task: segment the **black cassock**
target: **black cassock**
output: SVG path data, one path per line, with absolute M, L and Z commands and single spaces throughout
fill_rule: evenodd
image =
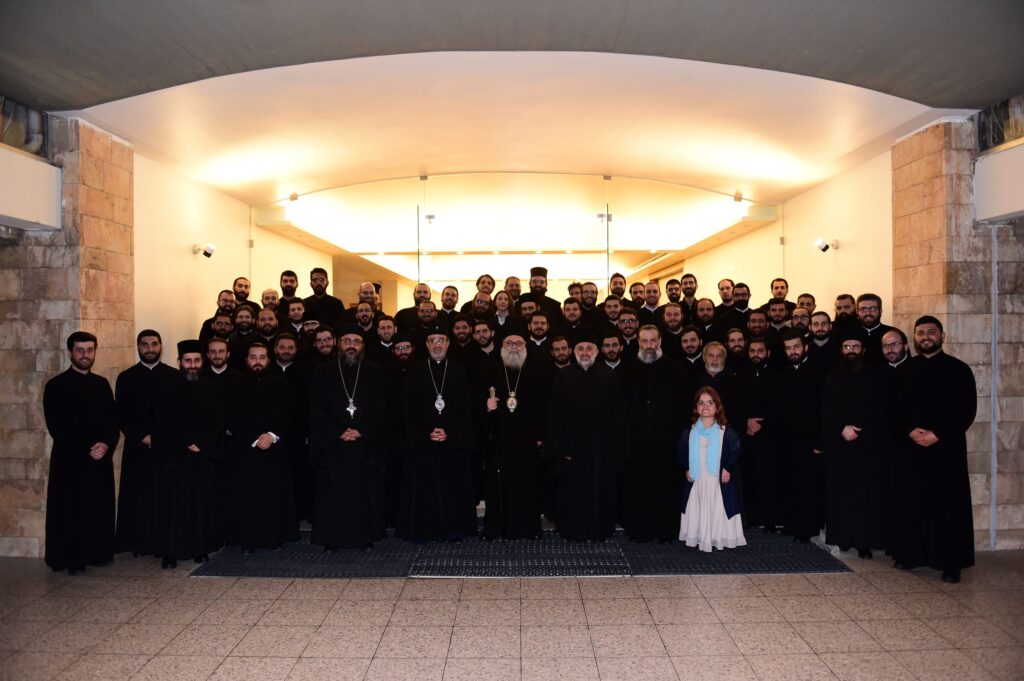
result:
M 247 550 L 266 547 L 273 548 L 298 538 L 298 524 L 295 516 L 288 450 L 283 446 L 283 435 L 288 429 L 288 393 L 284 379 L 268 369 L 259 373 L 250 372 L 237 384 L 228 419 L 228 429 L 232 435 L 232 449 L 229 471 L 229 520 L 228 541 Z M 252 446 L 260 435 L 268 432 L 278 435 L 282 440 L 265 450 Z
M 544 480 L 540 449 L 536 442 L 545 442 L 547 425 L 547 399 L 550 389 L 551 371 L 536 358 L 529 357 L 521 370 L 507 369 L 499 356 L 492 356 L 482 380 L 478 381 L 475 403 L 481 406 L 480 416 L 486 436 L 485 473 L 486 514 L 484 520 L 484 537 L 529 538 L 540 536 L 541 486 Z M 497 410 L 486 413 L 486 401 L 493 386 L 498 403 Z M 509 410 L 509 393 L 515 392 L 515 410 Z
M 819 532 L 824 523 L 823 478 L 823 456 L 813 451 L 822 449 L 820 405 L 823 377 L 820 369 L 812 359 L 806 358 L 797 366 L 787 363 L 782 372 L 782 386 L 783 432 L 782 457 L 786 481 L 785 490 L 787 502 L 785 532 L 806 540 Z
M 376 363 L 365 360 L 353 367 L 337 361 L 325 362 L 313 374 L 310 390 L 310 456 L 315 469 L 316 501 L 311 542 L 330 547 L 361 547 L 383 538 L 386 532 L 381 470 L 388 452 L 387 376 Z M 339 439 L 349 427 L 360 432 L 360 437 L 350 443 Z M 354 408 L 350 414 L 346 386 Z M 344 372 L 344 384 L 339 372 Z
M 639 361 L 631 362 L 620 374 L 627 409 L 625 413 L 631 441 L 630 456 L 625 465 L 625 481 L 624 528 L 633 541 L 672 540 L 679 537 L 679 508 L 685 479 L 676 460 L 676 442 L 686 423 L 693 391 L 689 375 L 677 361 L 665 356 L 650 365 Z
M 471 461 L 473 433 L 470 383 L 464 366 L 456 361 L 428 359 L 411 366 L 406 377 L 404 405 L 406 435 L 402 493 L 404 509 L 400 532 L 407 539 L 419 542 L 454 539 L 476 534 L 476 520 Z M 435 442 L 429 438 L 435 428 L 442 428 L 448 436 L 445 442 Z M 440 412 L 436 408 L 439 398 L 445 403 Z
M 977 406 L 975 379 L 969 365 L 940 351 L 930 359 L 919 355 L 909 360 L 897 383 L 896 411 L 897 433 L 895 455 L 898 462 L 890 554 L 899 562 L 909 566 L 926 566 L 945 571 L 953 571 L 974 565 L 974 534 L 967 461 L 966 432 L 974 420 Z M 928 447 L 918 446 L 909 437 L 909 432 L 918 427 L 934 432 L 939 441 Z
M 623 415 L 625 406 L 618 375 L 599 359 L 588 371 L 574 365 L 556 372 L 553 384 L 549 412 L 549 437 L 550 454 L 560 463 L 556 524 L 560 535 L 571 540 L 601 540 L 611 537 L 614 531 L 616 515 L 616 474 L 628 454 L 629 442 Z
M 106 379 L 91 373 L 83 374 L 71 368 L 46 382 L 43 399 L 45 421 L 53 442 L 51 453 L 47 494 L 45 563 L 55 570 L 104 564 L 112 560 L 115 538 L 113 456 L 119 436 L 117 415 L 112 391 Z M 108 452 L 97 462 L 89 456 L 89 450 L 97 441 L 108 445 Z
M 150 552 L 146 545 L 153 529 L 149 524 L 154 509 L 149 491 L 152 482 L 151 477 L 152 449 L 140 441 L 148 435 L 152 435 L 156 420 L 155 397 L 166 388 L 167 382 L 177 377 L 177 370 L 161 362 L 156 363 L 151 370 L 140 362 L 120 373 L 115 383 L 115 398 L 120 427 L 124 435 L 117 506 L 116 551 Z
M 192 383 L 179 374 L 169 381 L 156 399 L 157 417 L 153 435 L 153 442 L 150 495 L 153 520 L 147 551 L 161 556 L 193 558 L 218 550 L 224 543 L 221 500 L 225 427 L 225 400 L 221 386 L 202 376 Z M 195 453 L 187 448 L 194 444 L 200 451 Z
M 888 548 L 891 517 L 892 477 L 889 428 L 886 411 L 886 381 L 880 367 L 867 366 L 862 359 L 858 368 L 852 368 L 844 361 L 825 378 L 822 400 L 822 426 L 826 488 L 826 542 L 844 549 L 855 547 L 859 549 Z M 840 436 L 847 424 L 861 428 L 856 440 L 847 442 Z
M 760 418 L 760 430 L 754 435 L 747 435 L 747 424 L 733 420 L 735 431 L 741 435 L 744 483 L 743 489 L 744 521 L 748 526 L 764 526 L 769 529 L 783 526 L 785 521 L 785 503 L 786 471 L 782 455 L 783 415 L 781 400 L 781 376 L 777 370 L 766 362 L 759 367 L 747 362 L 737 374 L 746 419 Z
M 308 398 L 310 387 L 312 368 L 304 362 L 295 361 L 286 368 L 282 368 L 278 363 L 272 362 L 268 369 L 284 378 L 288 391 L 289 400 L 286 431 L 282 444 L 289 457 L 296 515 L 299 520 L 310 520 L 313 516 L 315 505 L 315 482 L 308 443 L 309 433 L 309 409 Z

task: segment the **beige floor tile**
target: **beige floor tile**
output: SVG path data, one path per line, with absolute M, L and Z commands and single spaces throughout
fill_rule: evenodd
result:
M 4 618 L 10 620 L 41 621 L 52 621 L 57 622 L 64 621 L 86 606 L 90 599 L 83 597 L 58 597 L 46 595 L 29 602 Z
M 305 625 L 318 626 L 323 623 L 334 604 L 335 600 L 290 600 L 282 598 L 274 602 L 257 623 L 267 625 Z
M 129 655 L 155 655 L 161 652 L 185 627 L 181 624 L 159 624 L 153 625 L 128 623 L 121 626 L 109 636 L 98 644 L 91 652 L 98 653 Z
M 535 599 L 580 599 L 581 595 L 577 578 L 573 577 L 566 578 L 524 578 L 520 579 L 521 591 L 522 600 Z
M 672 661 L 680 681 L 756 681 L 756 676 L 744 658 L 738 655 L 733 656 L 701 655 L 688 655 L 684 656 L 673 656 Z
M 791 623 L 793 627 L 816 654 L 876 651 L 882 651 L 882 646 L 854 621 L 847 620 L 834 622 L 795 622 Z
M 351 580 L 345 579 L 296 579 L 280 595 L 280 599 L 294 599 L 335 600 L 341 597 Z
M 519 658 L 521 654 L 520 633 L 520 626 L 516 625 L 454 627 L 448 654 L 449 658 Z
M 4 659 L 0 667 L 0 681 L 48 681 L 55 678 L 61 671 L 69 666 L 82 656 L 76 653 L 33 652 L 16 652 Z
M 863 578 L 884 593 L 914 593 L 938 591 L 939 580 L 908 571 L 891 570 L 884 572 L 874 572 L 862 574 Z
M 336 658 L 304 658 L 299 659 L 292 668 L 287 678 L 288 681 L 362 681 L 370 664 L 370 658 L 359 659 L 355 658 L 348 659 Z
M 463 584 L 463 579 L 408 579 L 400 596 L 400 600 L 459 600 Z
M 586 614 L 582 600 L 567 599 L 561 600 L 525 600 L 521 601 L 521 622 L 523 626 L 538 625 L 554 625 L 587 624 Z
M 552 658 L 540 657 L 524 657 L 521 661 L 522 681 L 599 681 L 599 673 L 595 658 L 591 657 Z
M 518 657 L 503 659 L 457 659 L 449 657 L 446 662 L 444 673 L 444 681 L 517 681 L 521 678 L 520 661 Z
M 521 648 L 523 657 L 565 658 L 578 657 L 593 657 L 594 653 L 589 630 L 587 626 L 563 625 L 552 625 L 548 626 L 521 626 Z
M 159 655 L 152 658 L 138 671 L 131 681 L 180 681 L 184 679 L 191 681 L 203 681 L 209 678 L 225 658 L 218 656 L 181 656 Z
M 91 599 L 79 610 L 70 616 L 66 621 L 73 622 L 116 623 L 121 624 L 129 621 L 152 603 L 153 599 L 104 597 Z
M 384 631 L 385 626 L 368 626 L 364 627 L 350 626 L 331 626 L 323 625 L 316 631 L 303 653 L 302 657 L 359 658 L 372 658 L 376 652 Z
M 825 595 L 843 595 L 873 593 L 878 593 L 877 589 L 861 575 L 841 573 L 839 574 L 809 574 L 805 577 Z
M 754 597 L 711 597 L 707 599 L 709 604 L 723 623 L 728 622 L 781 622 L 786 620 L 764 595 Z
M 762 593 L 754 583 L 746 575 L 696 575 L 692 579 L 704 597 L 761 597 Z
M 126 580 L 119 578 L 103 577 L 87 575 L 73 579 L 48 594 L 57 597 L 99 597 L 113 594 L 115 588 L 121 585 Z
M 193 621 L 198 624 L 238 624 L 255 625 L 269 609 L 273 602 L 269 600 L 262 600 L 220 599 L 209 604 L 207 608 Z
M 811 650 L 791 625 L 787 623 L 733 623 L 723 625 L 743 655 L 766 655 L 799 654 L 811 653 Z
M 782 615 L 787 622 L 830 622 L 849 620 L 849 616 L 827 597 L 823 595 L 791 595 L 787 596 L 774 596 L 769 598 L 770 602 Z
M 397 626 L 450 626 L 454 624 L 459 603 L 457 600 L 399 600 L 396 605 L 388 623 Z
M 210 677 L 210 681 L 284 681 L 296 662 L 296 658 L 282 657 L 227 657 Z
M 739 655 L 739 651 L 725 627 L 719 623 L 692 623 L 682 624 L 658 625 L 658 629 L 664 645 L 669 655 L 675 657 L 683 657 L 698 653 L 702 655 Z
M 835 681 L 836 678 L 822 660 L 813 654 L 768 654 L 764 655 L 747 655 L 746 659 L 761 681 Z
M 84 655 L 74 662 L 56 677 L 57 681 L 127 681 L 147 663 L 151 655 L 99 654 L 90 654 Z
M 99 643 L 116 631 L 119 625 L 106 623 L 80 623 L 62 622 L 27 644 L 25 649 L 40 652 L 81 653 L 89 651 Z
M 239 599 L 272 600 L 277 598 L 292 584 L 293 580 L 289 579 L 263 578 L 241 578 L 223 593 L 222 597 L 229 599 Z
M 679 576 L 665 576 L 635 577 L 636 582 L 644 598 L 674 598 L 697 597 L 702 596 L 691 576 L 681 575 Z
M 895 658 L 919 678 L 929 681 L 993 681 L 996 677 L 961 651 L 951 650 L 907 650 L 892 653 Z
M 601 681 L 678 681 L 678 677 L 670 659 L 666 657 L 623 657 L 617 658 L 603 657 L 597 659 Z
M 436 626 L 401 627 L 389 625 L 385 631 L 377 649 L 376 657 L 387 658 L 443 658 L 447 656 L 451 637 L 452 627 Z
M 579 577 L 578 581 L 582 597 L 588 599 L 642 598 L 641 594 L 635 579 L 631 577 Z
M 749 579 L 760 590 L 763 595 L 771 597 L 780 596 L 819 595 L 823 592 L 809 580 L 806 576 L 798 574 L 782 574 L 778 575 L 750 575 Z
M 1002 630 L 1007 633 L 1020 643 L 1024 643 L 1024 615 L 1020 616 L 990 616 L 985 618 L 994 624 Z
M 397 600 L 404 589 L 405 579 L 397 578 L 393 579 L 352 579 L 342 593 L 341 598 L 351 600 Z
M 456 626 L 503 625 L 511 625 L 520 626 L 520 600 L 467 600 L 459 601 L 455 622 Z
M 23 649 L 34 640 L 59 624 L 53 621 L 37 621 L 25 620 L 23 621 L 0 621 L 0 651 L 15 651 Z
M 968 649 L 961 651 L 970 659 L 980 665 L 1001 681 L 1018 681 L 1024 673 L 1024 648 L 980 648 Z
M 951 649 L 952 645 L 943 638 L 921 620 L 873 620 L 873 621 L 859 621 L 860 626 L 882 645 L 885 650 L 892 651 L 917 650 L 934 650 Z
M 134 578 L 125 580 L 116 590 L 116 596 L 124 598 L 143 598 L 154 599 L 164 597 L 177 588 L 174 580 L 150 577 L 148 578 Z
M 387 625 L 395 606 L 396 601 L 388 600 L 352 600 L 340 599 L 334 605 L 322 624 L 324 626 L 378 626 L 382 628 Z
M 258 625 L 251 628 L 230 654 L 234 656 L 270 657 L 300 657 L 316 631 L 316 627 L 310 626 L 280 626 Z
M 912 614 L 915 618 L 922 618 L 968 617 L 977 614 L 965 604 L 956 600 L 941 592 L 921 592 L 917 593 L 896 593 L 891 595 L 892 600 Z
M 142 610 L 132 619 L 132 623 L 145 624 L 179 624 L 186 625 L 194 622 L 213 602 L 209 600 L 201 600 L 177 598 L 159 598 Z
M 996 616 L 1024 616 L 1024 601 L 1017 592 L 1004 590 L 993 591 L 981 590 L 970 591 L 947 592 L 950 597 L 970 608 L 974 613 L 985 617 Z
M 585 599 L 584 604 L 588 625 L 597 625 L 650 624 L 654 624 L 646 603 L 642 598 Z
M 956 618 L 925 618 L 923 621 L 956 648 L 992 648 L 1013 647 L 1020 644 L 1017 640 L 994 624 L 983 618 L 977 617 Z
M 237 578 L 215 577 L 205 578 L 172 579 L 174 585 L 164 597 L 175 597 L 184 599 L 203 600 L 214 600 L 223 596 L 238 580 Z
M 445 658 L 439 658 L 383 659 L 375 658 L 371 663 L 364 681 L 442 681 L 445 665 Z
M 462 587 L 461 596 L 462 600 L 496 600 L 513 599 L 517 600 L 521 597 L 520 578 L 479 578 L 477 579 L 466 579 Z
M 909 619 L 913 617 L 907 610 L 894 601 L 890 595 L 877 592 L 869 593 L 830 596 L 830 600 L 852 619 L 857 620 L 874 620 Z
M 888 652 L 845 652 L 843 653 L 828 653 L 819 655 L 822 660 L 841 681 L 913 681 L 917 678 Z
M 166 655 L 192 655 L 214 657 L 223 657 L 231 653 L 252 627 L 248 625 L 207 625 L 195 624 L 184 628 L 160 653 Z
M 693 598 L 663 599 L 646 599 L 647 605 L 655 624 L 713 623 L 720 622 L 719 618 L 706 599 L 701 597 Z
M 667 652 L 656 627 L 652 625 L 615 625 L 613 626 L 591 626 L 590 631 L 595 657 L 660 657 L 667 656 Z

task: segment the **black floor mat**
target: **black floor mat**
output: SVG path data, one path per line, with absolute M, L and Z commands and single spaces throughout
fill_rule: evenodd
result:
M 540 540 L 484 541 L 475 538 L 456 543 L 418 545 L 392 538 L 377 543 L 372 550 L 343 549 L 331 554 L 309 543 L 309 531 L 303 531 L 300 542 L 289 544 L 277 552 L 262 550 L 244 556 L 237 548 L 225 549 L 211 556 L 211 560 L 193 572 L 193 576 L 229 576 L 311 578 L 432 577 L 516 577 L 636 575 L 735 574 L 823 572 L 847 572 L 850 568 L 816 545 L 796 543 L 790 538 L 748 529 L 746 546 L 708 554 L 680 544 L 633 543 L 619 531 L 612 542 L 567 542 L 553 532 L 546 532 Z

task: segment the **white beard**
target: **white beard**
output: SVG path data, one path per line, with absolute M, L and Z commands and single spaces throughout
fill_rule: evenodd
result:
M 594 363 L 594 359 L 583 359 L 577 356 L 577 363 L 584 371 L 588 370 L 592 367 Z
M 444 360 L 446 356 L 447 348 L 439 348 L 431 346 L 429 350 L 429 355 L 434 361 L 439 362 Z
M 639 354 L 640 361 L 646 364 L 652 364 L 659 360 L 663 357 L 663 351 L 661 347 L 659 347 L 651 351 L 642 350 Z M 648 357 L 648 351 L 653 353 L 653 357 Z
M 503 347 L 500 352 L 502 361 L 507 368 L 515 370 L 521 370 L 526 360 L 525 352 L 517 350 L 509 350 Z
M 722 372 L 725 367 L 716 367 L 705 365 L 705 370 L 709 375 L 714 376 Z

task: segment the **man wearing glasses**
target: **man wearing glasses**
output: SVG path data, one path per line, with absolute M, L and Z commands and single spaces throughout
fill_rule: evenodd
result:
M 333 324 L 346 310 L 341 300 L 327 293 L 329 283 L 328 274 L 324 268 L 317 267 L 312 269 L 310 275 L 310 284 L 313 294 L 303 300 L 306 311 L 312 319 L 316 319 L 322 324 Z
M 864 346 L 864 360 L 870 366 L 877 366 L 883 364 L 884 358 L 881 343 L 882 337 L 893 328 L 880 322 L 880 317 L 882 309 L 882 301 L 878 295 L 871 293 L 863 293 L 856 299 L 856 309 L 857 317 L 867 336 Z

